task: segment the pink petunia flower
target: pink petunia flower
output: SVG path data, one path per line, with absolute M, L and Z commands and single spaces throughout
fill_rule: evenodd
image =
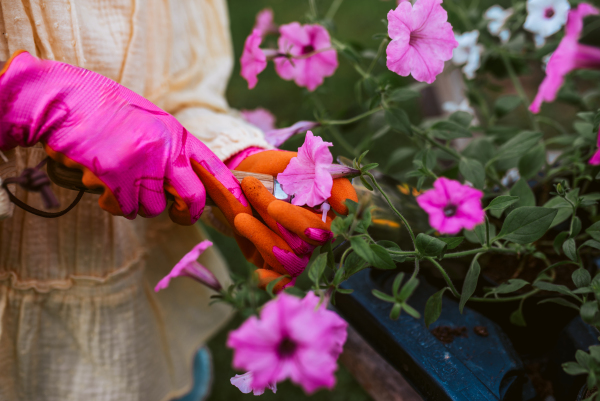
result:
M 273 129 L 265 132 L 265 137 L 266 141 L 277 148 L 294 135 L 299 134 L 306 132 L 311 129 L 319 126 L 320 124 L 316 122 L 308 121 L 299 121 L 292 125 L 292 126 L 280 129 Z
M 600 129 L 598 133 L 597 145 L 599 148 L 592 157 L 589 161 L 589 164 L 594 165 L 600 165 Z
M 585 68 L 600 69 L 600 48 L 577 43 L 583 28 L 583 19 L 589 15 L 596 15 L 600 13 L 598 9 L 587 3 L 580 3 L 577 8 L 570 11 L 568 17 L 565 29 L 565 34 L 558 47 L 549 59 L 546 69 L 546 76 L 539 87 L 538 92 L 529 109 L 534 113 L 539 113 L 542 102 L 551 102 L 555 100 L 558 92 L 564 81 L 566 75 L 573 70 Z
M 278 28 L 274 23 L 274 15 L 272 9 L 267 8 L 262 10 L 257 14 L 255 22 L 253 29 L 257 29 L 260 30 L 263 36 L 272 33 L 276 33 Z
M 291 58 L 279 57 L 274 59 L 276 71 L 284 80 L 294 80 L 298 86 L 305 87 L 311 92 L 323 83 L 325 77 L 332 76 L 338 66 L 337 53 L 331 46 L 331 40 L 329 34 L 325 28 L 319 25 L 300 25 L 297 21 L 289 24 L 281 26 L 279 30 L 281 35 L 278 41 L 280 54 L 288 54 Z M 309 57 L 305 56 L 316 53 Z
M 413 6 L 410 2 L 401 2 L 397 8 L 388 12 L 388 34 L 392 40 L 387 48 L 387 68 L 402 76 L 412 75 L 417 81 L 429 83 L 434 82 L 437 75 L 443 71 L 444 62 L 452 58 L 453 49 L 459 45 L 455 39 L 452 27 L 447 21 L 447 12 L 441 7 L 442 0 L 417 0 Z
M 334 373 L 337 368 L 337 361 L 347 337 L 347 323 L 335 313 L 326 309 L 324 305 L 318 307 L 319 297 L 310 292 L 302 299 L 281 292 L 277 298 L 265 304 L 260 313 L 260 318 L 253 316 L 248 319 L 236 330 L 229 333 L 227 346 L 234 349 L 233 367 L 252 372 L 253 378 L 251 387 L 260 389 L 289 378 L 295 383 L 302 386 L 307 393 L 312 393 L 321 387 L 332 389 L 336 383 Z
M 242 393 L 247 394 L 251 392 L 256 396 L 264 394 L 266 388 L 270 389 L 273 393 L 277 393 L 277 387 L 276 383 L 271 383 L 266 386 L 257 388 L 252 386 L 253 376 L 252 372 L 248 372 L 242 375 L 236 375 L 230 379 L 231 384 L 238 388 Z
M 269 111 L 263 108 L 257 108 L 253 110 L 241 110 L 241 113 L 244 120 L 260 129 L 264 132 L 271 131 L 275 129 L 275 123 L 276 119 L 274 115 Z
M 206 239 L 197 245 L 180 260 L 173 268 L 169 274 L 159 281 L 154 290 L 157 292 L 168 287 L 170 280 L 176 277 L 185 276 L 192 278 L 209 287 L 217 291 L 221 291 L 221 285 L 211 271 L 197 261 L 198 257 L 209 247 L 214 244 Z
M 321 138 L 308 131 L 303 145 L 299 148 L 297 157 L 292 158 L 284 171 L 278 175 L 277 179 L 286 193 L 294 196 L 292 204 L 299 206 L 307 205 L 313 207 L 322 203 L 330 197 L 333 184 L 333 178 L 357 173 L 357 170 L 342 165 L 332 164 L 334 158 L 328 148 L 334 144 L 325 142 Z
M 258 82 L 257 75 L 261 73 L 267 66 L 267 57 L 264 51 L 259 47 L 262 41 L 262 34 L 260 30 L 254 29 L 252 33 L 248 37 L 245 42 L 244 49 L 240 60 L 241 66 L 241 76 L 247 80 L 249 89 L 254 88 Z
M 463 227 L 471 231 L 475 226 L 484 222 L 485 214 L 482 208 L 481 199 L 483 196 L 483 192 L 453 180 L 448 179 L 444 177 L 440 177 L 434 183 L 434 188 L 425 192 L 417 198 L 418 205 L 429 214 L 429 225 L 441 233 L 446 234 L 457 234 Z

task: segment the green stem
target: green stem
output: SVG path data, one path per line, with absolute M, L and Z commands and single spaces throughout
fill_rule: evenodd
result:
M 462 158 L 460 154 L 451 148 L 436 141 L 428 136 L 426 132 L 423 131 L 419 128 L 413 125 L 411 125 L 412 130 L 414 131 L 421 136 L 428 142 L 432 145 L 444 151 L 452 156 L 458 160 L 461 160 Z
M 561 124 L 554 120 L 550 118 L 543 116 L 539 116 L 539 115 L 535 117 L 538 122 L 545 124 L 552 127 L 559 132 L 564 135 L 568 133 Z
M 410 279 L 412 280 L 414 278 L 418 275 L 420 268 L 420 262 L 418 258 L 416 258 L 415 261 L 415 268 L 412 274 Z
M 485 216 L 485 226 L 486 234 L 485 232 L 486 240 L 486 244 L 489 249 L 491 247 L 490 240 L 490 235 L 489 220 L 487 214 Z
M 452 292 L 455 297 L 460 298 L 460 294 L 452 282 L 450 278 L 443 267 L 434 259 L 430 257 L 425 258 L 434 264 L 434 265 L 442 275 Z
M 540 291 L 539 289 L 535 289 L 525 294 L 524 294 L 516 296 L 501 298 L 487 298 L 473 297 L 469 298 L 469 301 L 489 303 L 500 302 L 508 302 L 520 300 L 528 297 Z
M 365 175 L 369 176 L 372 181 L 374 186 L 378 189 L 387 202 L 390 207 L 394 212 L 401 220 L 405 226 L 408 231 L 416 250 L 416 239 L 414 234 L 410 226 L 405 218 L 395 207 L 387 195 L 380 186 L 375 179 L 373 175 L 369 171 Z
M 387 44 L 388 40 L 387 38 L 384 38 L 380 44 L 376 57 L 375 57 L 367 70 L 367 74 L 369 74 L 370 75 L 372 71 L 382 54 L 386 44 Z
M 527 113 L 531 122 L 533 129 L 537 131 L 540 129 L 537 121 L 533 115 L 529 110 L 530 103 L 525 91 L 520 81 L 518 76 L 504 51 L 499 51 L 500 55 L 511 80 L 517 92 L 521 98 L 524 104 L 527 109 Z
M 483 252 L 483 253 L 488 252 L 506 253 L 511 254 L 517 253 L 517 251 L 512 249 L 499 248 L 493 247 L 489 247 L 485 247 L 477 248 L 472 250 L 453 253 L 445 254 L 443 258 L 455 258 L 460 257 L 467 256 L 478 253 Z
M 325 18 L 329 20 L 332 20 L 343 2 L 343 0 L 334 0 L 326 14 Z
M 318 121 L 323 125 L 344 125 L 353 123 L 367 117 L 380 111 L 384 109 L 380 106 L 376 108 L 346 120 L 338 120 L 322 121 Z

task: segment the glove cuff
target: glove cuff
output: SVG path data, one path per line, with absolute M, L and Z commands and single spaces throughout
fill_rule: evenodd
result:
M 25 50 L 16 50 L 11 56 L 8 61 L 7 60 L 0 71 L 0 77 L 6 72 L 14 59 L 19 55 L 26 52 Z

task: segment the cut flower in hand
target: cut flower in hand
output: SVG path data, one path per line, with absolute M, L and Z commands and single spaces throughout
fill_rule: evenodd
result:
M 308 130 L 304 144 L 298 150 L 298 156 L 293 158 L 285 170 L 276 177 L 286 194 L 294 196 L 292 204 L 299 206 L 306 206 L 314 207 L 326 201 L 330 197 L 334 178 L 357 174 L 358 170 L 345 166 L 333 163 L 333 157 L 328 148 L 334 144 L 326 142 Z

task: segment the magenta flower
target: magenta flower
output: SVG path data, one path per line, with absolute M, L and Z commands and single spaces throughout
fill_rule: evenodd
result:
M 242 393 L 247 394 L 251 392 L 256 396 L 263 394 L 266 388 L 270 389 L 273 393 L 277 393 L 277 387 L 276 383 L 271 383 L 266 386 L 258 388 L 252 386 L 253 376 L 252 372 L 248 372 L 242 375 L 236 375 L 230 379 L 231 384 L 238 388 Z
M 257 75 L 261 73 L 267 66 L 267 58 L 265 52 L 259 47 L 262 41 L 262 34 L 260 30 L 254 29 L 250 36 L 246 39 L 242 55 L 240 60 L 241 66 L 241 76 L 247 80 L 249 89 L 254 88 L 258 82 Z
M 483 196 L 483 192 L 453 180 L 448 179 L 444 177 L 440 177 L 434 183 L 434 188 L 425 192 L 417 198 L 418 205 L 429 214 L 429 225 L 443 234 L 457 234 L 463 227 L 471 231 L 475 226 L 484 222 L 485 214 L 482 208 L 481 199 Z
M 257 108 L 253 110 L 241 110 L 241 113 L 245 121 L 259 128 L 264 132 L 271 131 L 275 129 L 275 123 L 276 119 L 274 115 L 269 111 L 263 108 Z
M 253 316 L 248 319 L 236 330 L 229 333 L 227 346 L 234 349 L 233 367 L 252 372 L 252 388 L 260 389 L 289 378 L 295 383 L 302 386 L 308 394 L 322 387 L 332 389 L 335 384 L 334 372 L 337 368 L 337 359 L 342 350 L 347 334 L 347 323 L 335 313 L 326 309 L 323 305 L 318 308 L 319 297 L 309 292 L 303 300 L 281 292 L 277 298 L 265 304 L 260 313 L 260 318 Z
M 286 193 L 294 196 L 292 204 L 299 206 L 307 205 L 313 207 L 322 203 L 330 197 L 333 184 L 333 178 L 357 173 L 357 170 L 342 165 L 332 164 L 334 158 L 328 148 L 334 144 L 325 142 L 321 138 L 308 131 L 303 145 L 299 148 L 297 157 L 292 158 L 284 171 L 278 175 L 277 179 Z
M 388 34 L 392 40 L 387 48 L 387 68 L 402 76 L 412 75 L 417 81 L 431 83 L 435 81 L 436 76 L 442 72 L 444 67 L 444 62 L 452 58 L 453 49 L 459 45 L 455 39 L 452 27 L 447 21 L 447 12 L 441 7 L 442 0 L 417 0 L 413 6 L 409 1 L 401 2 L 395 10 L 391 10 L 388 14 Z
M 277 32 L 277 25 L 274 24 L 274 16 L 273 11 L 269 8 L 267 8 L 262 10 L 257 14 L 255 22 L 253 29 L 257 29 L 260 30 L 263 36 L 268 34 Z
M 220 284 L 212 272 L 197 261 L 198 257 L 209 247 L 214 244 L 206 239 L 197 245 L 176 264 L 169 274 L 159 281 L 154 290 L 157 292 L 168 287 L 171 279 L 176 277 L 185 276 L 192 278 L 209 287 L 217 291 L 221 291 L 221 286 Z
M 338 66 L 337 52 L 331 48 L 331 39 L 326 29 L 319 25 L 300 25 L 297 21 L 289 24 L 281 26 L 279 30 L 281 35 L 278 41 L 280 54 L 288 54 L 292 58 L 278 57 L 274 59 L 276 71 L 284 80 L 294 80 L 298 86 L 305 87 L 311 92 L 323 83 L 325 77 L 333 75 Z M 313 53 L 314 55 L 308 57 L 306 56 Z
M 542 102 L 550 102 L 554 101 L 558 92 L 564 81 L 565 75 L 575 69 L 589 68 L 594 69 L 600 69 L 600 48 L 577 43 L 583 28 L 583 20 L 586 16 L 599 14 L 599 10 L 587 3 L 580 3 L 577 8 L 570 11 L 568 17 L 565 29 L 565 34 L 558 47 L 549 60 L 546 69 L 546 76 L 539 87 L 538 92 L 530 107 L 530 111 L 534 113 L 539 113 Z
M 310 121 L 299 121 L 289 127 L 280 129 L 273 129 L 265 132 L 265 138 L 267 142 L 276 147 L 278 147 L 294 135 L 307 132 L 307 131 L 320 125 L 319 123 Z

